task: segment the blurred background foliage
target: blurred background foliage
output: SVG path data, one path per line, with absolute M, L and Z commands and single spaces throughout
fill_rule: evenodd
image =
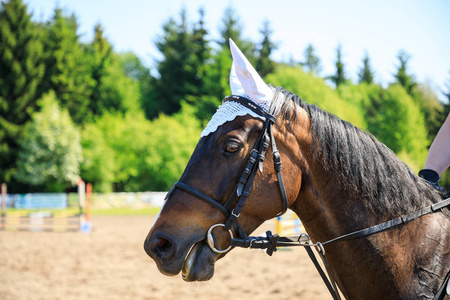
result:
M 241 21 L 232 7 L 227 8 L 218 24 L 221 36 L 218 40 L 210 40 L 204 20 L 205 10 L 199 9 L 196 21 L 190 21 L 184 9 L 161 25 L 163 33 L 154 40 L 161 55 L 150 69 L 133 53 L 117 53 L 105 37 L 101 24 L 94 26 L 94 39 L 87 43 L 81 42 L 76 17 L 56 8 L 52 17 L 44 22 L 34 22 L 23 0 L 6 0 L 0 6 L 0 181 L 8 184 L 9 192 L 20 193 L 39 191 L 53 192 L 70 191 L 79 178 L 92 183 L 96 192 L 126 191 L 167 190 L 181 175 L 204 127 L 224 97 L 230 93 L 228 79 L 231 63 L 228 39 L 233 38 L 267 82 L 275 86 L 281 86 L 301 96 L 303 100 L 312 103 L 373 134 L 395 152 L 416 172 L 423 166 L 428 148 L 449 111 L 450 84 L 443 91 L 447 103 L 440 102 L 436 93 L 425 83 L 415 82 L 415 76 L 408 71 L 409 54 L 401 49 L 397 57 L 396 71 L 387 87 L 374 82 L 375 71 L 371 65 L 369 53 L 363 54 L 357 82 L 350 82 L 342 56 L 342 45 L 336 45 L 336 74 L 321 75 L 322 67 L 313 45 L 309 45 L 304 51 L 304 61 L 274 62 L 270 54 L 276 50 L 277 43 L 272 40 L 270 23 L 267 19 L 261 24 L 260 37 L 254 41 L 243 38 Z M 448 184 L 450 180 L 448 170 L 441 183 Z

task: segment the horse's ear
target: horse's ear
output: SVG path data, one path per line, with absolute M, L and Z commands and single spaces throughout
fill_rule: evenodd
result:
M 245 92 L 241 83 L 237 76 L 236 71 L 235 63 L 233 61 L 230 73 L 230 85 L 231 91 L 233 95 L 245 95 Z
M 258 104 L 264 104 L 262 103 L 270 104 L 273 96 L 273 91 L 269 86 L 265 84 L 263 80 L 248 60 L 236 45 L 232 39 L 229 39 L 230 47 L 233 60 L 230 76 L 230 86 L 233 94 L 247 96 Z

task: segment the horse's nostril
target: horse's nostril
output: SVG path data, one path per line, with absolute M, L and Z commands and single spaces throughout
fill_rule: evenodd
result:
M 152 238 L 150 238 L 145 248 L 146 252 L 151 256 L 155 256 L 161 259 L 169 259 L 175 255 L 175 249 L 174 244 L 170 239 L 170 238 L 163 236 L 159 235 L 161 236 L 155 236 Z
M 157 240 L 157 244 L 156 247 L 153 248 L 153 252 L 160 257 L 162 257 L 166 255 L 170 252 L 170 250 L 172 247 L 172 243 L 166 239 L 162 238 L 160 238 L 158 242 Z
M 158 248 L 162 248 L 164 246 L 168 243 L 168 241 L 164 239 L 161 239 L 157 246 Z

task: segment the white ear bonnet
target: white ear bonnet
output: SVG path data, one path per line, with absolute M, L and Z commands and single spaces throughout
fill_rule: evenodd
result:
M 262 79 L 244 55 L 230 38 L 230 47 L 233 59 L 230 75 L 230 85 L 232 94 L 244 97 L 259 105 L 262 109 L 268 113 L 273 96 L 273 89 L 264 83 Z M 265 118 L 258 115 L 251 110 L 238 103 L 232 101 L 228 101 L 219 106 L 219 107 L 201 134 L 201 137 L 207 136 L 211 133 L 216 131 L 218 127 L 227 122 L 233 120 L 238 116 L 243 116 L 247 114 L 260 119 L 265 120 Z

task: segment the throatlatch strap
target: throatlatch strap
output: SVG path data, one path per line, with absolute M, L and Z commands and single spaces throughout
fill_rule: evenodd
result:
M 280 216 L 282 215 L 287 211 L 288 207 L 288 201 L 286 192 L 281 172 L 282 168 L 282 164 L 280 155 L 278 150 L 276 146 L 275 137 L 274 139 L 273 133 L 272 126 L 269 126 L 270 140 L 271 138 L 272 144 L 272 148 L 274 167 L 277 176 L 277 180 L 279 184 L 280 191 L 282 198 L 282 211 L 276 216 Z

